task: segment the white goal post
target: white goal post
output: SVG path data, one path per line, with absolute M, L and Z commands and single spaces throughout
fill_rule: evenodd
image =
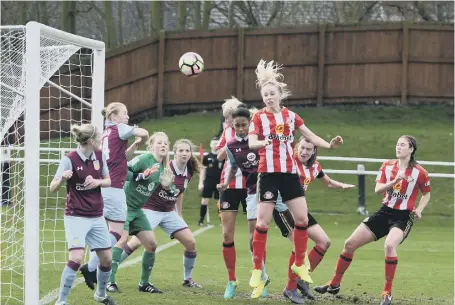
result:
M 0 239 L 2 239 L 2 260 L 6 256 L 23 256 L 23 266 L 18 266 L 18 262 L 10 263 L 6 257 L 4 265 L 0 263 L 1 279 L 0 304 L 15 304 L 36 305 L 40 299 L 40 259 L 43 247 L 40 243 L 42 226 L 40 226 L 41 203 L 40 188 L 47 187 L 42 182 L 43 173 L 40 174 L 40 145 L 46 140 L 60 146 L 68 136 L 70 123 L 92 123 L 102 130 L 104 121 L 101 112 L 104 102 L 105 46 L 103 42 L 82 37 L 61 31 L 36 22 L 30 22 L 25 26 L 1 26 L 1 101 L 0 105 L 1 119 L 0 132 L 2 141 L 13 134 L 14 141 L 13 145 L 23 145 L 23 150 L 17 154 L 25 160 L 18 165 L 11 183 L 7 182 L 9 187 L 23 189 L 23 197 L 13 194 L 14 208 L 1 207 Z M 1 276 L 6 274 L 11 274 L 11 284 L 8 288 Z M 1 164 L 10 162 L 8 154 L 2 154 Z M 43 121 L 43 109 L 48 107 L 48 119 Z M 77 102 L 82 106 L 72 112 L 72 105 Z M 41 125 L 49 129 L 49 136 L 41 130 Z M 60 137 L 61 141 L 53 142 L 52 134 Z M 22 249 L 10 252 L 10 248 L 22 247 Z M 23 240 L 19 233 L 23 225 Z M 90 118 L 84 118 L 88 112 L 92 114 Z M 52 127 L 56 120 L 59 127 Z M 50 176 L 53 169 L 44 174 Z M 4 220 L 11 216 L 11 222 Z M 43 91 L 49 95 L 43 97 Z M 51 117 L 51 108 L 55 115 Z M 71 143 L 66 147 L 75 147 Z M 2 180 L 2 188 L 6 182 Z M 16 122 L 23 122 L 22 126 Z M 23 218 L 21 222 L 17 220 Z

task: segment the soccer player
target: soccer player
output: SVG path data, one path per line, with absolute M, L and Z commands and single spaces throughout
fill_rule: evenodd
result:
M 254 288 L 259 286 L 261 282 L 262 266 L 266 245 L 268 226 L 272 216 L 276 201 L 279 192 L 293 216 L 295 224 L 294 229 L 295 262 L 290 269 L 301 279 L 307 282 L 312 283 L 308 270 L 304 265 L 304 261 L 307 247 L 308 235 L 307 229 L 308 223 L 308 212 L 303 188 L 300 183 L 298 175 L 296 162 L 293 157 L 294 134 L 297 129 L 316 146 L 327 148 L 335 148 L 341 145 L 343 141 L 339 135 L 329 143 L 317 136 L 307 128 L 299 115 L 280 105 L 282 100 L 290 95 L 287 85 L 282 82 L 283 75 L 278 72 L 280 68 L 272 61 L 267 63 L 261 59 L 256 69 L 257 83 L 261 90 L 261 95 L 266 106 L 254 114 L 249 131 L 249 148 L 258 150 L 260 158 L 258 170 L 259 174 L 258 183 L 259 202 L 257 223 L 253 238 L 254 267 L 249 285 Z
M 233 121 L 232 125 L 235 131 L 235 137 L 228 142 L 226 147 L 226 151 L 230 165 L 226 171 L 227 177 L 223 184 L 219 184 L 218 187 L 221 191 L 225 191 L 236 174 L 239 168 L 246 179 L 247 197 L 247 215 L 250 238 L 250 249 L 252 255 L 252 239 L 257 217 L 256 208 L 257 205 L 256 196 L 257 170 L 259 158 L 256 150 L 251 150 L 248 145 L 248 131 L 251 113 L 242 103 L 232 114 Z M 235 227 L 233 226 L 227 239 L 224 234 L 223 247 L 223 254 L 229 277 L 224 296 L 225 299 L 231 299 L 235 296 L 235 291 L 238 285 L 235 274 L 236 260 L 236 254 L 234 244 L 234 233 Z M 266 296 L 266 286 L 271 282 L 265 271 L 265 267 L 262 266 L 261 284 L 252 291 L 251 298 L 257 298 L 261 296 Z M 230 243 L 233 246 L 229 247 Z
M 65 233 L 69 251 L 69 260 L 62 273 L 59 296 L 56 305 L 67 305 L 67 298 L 75 280 L 77 271 L 81 265 L 85 250 L 85 244 L 89 246 L 90 251 L 95 251 L 100 259 L 97 274 L 98 285 L 94 295 L 95 301 L 108 305 L 116 305 L 115 301 L 111 297 L 106 295 L 106 286 L 112 268 L 111 244 L 107 227 L 103 215 L 103 201 L 100 187 L 109 187 L 111 183 L 108 167 L 102 152 L 98 150 L 101 139 L 101 132 L 96 130 L 95 126 L 88 124 L 72 125 L 71 131 L 79 147 L 62 158 L 54 178 L 50 185 L 50 192 L 57 192 L 65 181 L 67 190 L 64 221 Z
M 171 239 L 176 239 L 183 245 L 184 249 L 183 264 L 184 274 L 182 286 L 196 288 L 202 288 L 202 286 L 193 280 L 192 273 L 196 259 L 196 243 L 191 231 L 181 216 L 183 199 L 183 195 L 190 181 L 194 174 L 199 173 L 201 167 L 199 162 L 193 155 L 193 143 L 187 139 L 181 139 L 176 141 L 173 148 L 174 154 L 174 159 L 168 164 L 175 177 L 174 182 L 175 187 L 173 193 L 165 192 L 160 184 L 155 190 L 144 205 L 143 210 L 147 217 L 153 230 L 159 226 L 169 235 Z M 131 252 L 137 249 L 142 244 L 134 235 L 128 243 L 128 246 Z M 132 253 L 124 253 L 125 256 Z
M 219 192 L 216 187 L 220 180 L 221 170 L 221 166 L 222 162 L 218 161 L 217 156 L 217 152 L 216 147 L 218 143 L 218 138 L 213 138 L 210 143 L 211 152 L 204 156 L 202 163 L 203 167 L 200 174 L 199 179 L 199 184 L 198 188 L 201 193 L 202 198 L 201 202 L 200 213 L 200 217 L 198 223 L 199 227 L 203 225 L 204 219 L 207 213 L 207 209 L 209 200 L 213 197 L 215 200 L 219 200 Z
M 232 180 L 227 190 L 220 193 L 220 205 L 219 209 L 223 228 L 223 231 L 228 230 L 235 225 L 236 214 L 232 214 L 231 212 L 237 212 L 241 203 L 244 207 L 244 211 L 246 211 L 246 200 L 247 194 L 245 185 L 246 181 L 240 169 L 236 173 L 235 179 Z M 224 104 L 222 106 L 223 115 L 225 118 L 225 128 L 217 146 L 218 156 L 217 155 L 219 161 L 226 161 L 227 156 L 226 151 L 226 144 L 235 137 L 235 131 L 232 125 L 232 113 L 236 110 L 238 106 L 242 104 L 239 100 L 232 96 L 230 99 L 226 99 Z M 220 178 L 220 184 L 223 184 L 225 179 L 227 178 L 227 170 L 230 166 L 230 162 L 224 162 L 224 166 Z M 227 224 L 225 228 L 223 221 Z M 230 212 L 225 214 L 223 215 L 224 212 Z
M 136 237 L 144 246 L 145 250 L 142 257 L 142 268 L 140 280 L 138 287 L 139 292 L 156 293 L 161 293 L 161 290 L 149 282 L 151 273 L 155 262 L 155 253 L 157 246 L 156 239 L 149 221 L 141 208 L 160 184 L 163 192 L 172 194 L 172 186 L 173 172 L 166 168 L 169 162 L 169 143 L 168 136 L 162 132 L 156 132 L 148 139 L 148 148 L 149 152 L 136 157 L 128 163 L 128 174 L 126 183 L 124 187 L 125 191 L 128 209 L 127 218 L 124 227 L 124 235 L 113 249 L 113 266 L 107 289 L 111 292 L 120 292 L 115 279 L 119 264 L 133 251 L 127 246 L 127 238 L 129 234 Z
M 302 136 L 297 145 L 296 153 L 294 157 L 296 161 L 301 184 L 305 192 L 310 184 L 317 178 L 319 179 L 330 188 L 347 189 L 355 188 L 355 185 L 342 183 L 332 179 L 324 173 L 320 164 L 317 160 L 317 147 Z M 315 246 L 308 252 L 308 262 L 312 273 L 322 260 L 324 255 L 330 246 L 330 240 L 325 232 L 312 215 L 308 212 L 308 238 L 315 242 Z M 315 299 L 309 287 L 308 283 L 301 280 L 297 280 L 291 269 L 291 267 L 295 260 L 295 254 L 292 250 L 289 260 L 288 271 L 288 284 L 284 290 L 283 295 L 294 303 L 303 304 L 303 301 L 296 291 L 297 287 L 301 291 L 303 295 L 310 299 Z M 281 196 L 278 196 L 276 208 L 273 212 L 274 219 L 281 231 L 283 236 L 288 237 L 292 242 L 292 238 L 294 222 L 291 215 L 286 207 L 282 202 Z
M 415 219 L 421 219 L 423 210 L 429 202 L 431 189 L 428 174 L 424 168 L 416 162 L 415 157 L 417 146 L 416 138 L 405 135 L 399 138 L 396 145 L 396 155 L 397 159 L 384 162 L 376 179 L 375 194 L 384 194 L 382 201 L 382 206 L 376 213 L 365 219 L 345 242 L 343 250 L 337 262 L 334 276 L 328 284 L 315 288 L 316 292 L 336 294 L 340 292 L 340 284 L 343 276 L 353 260 L 354 252 L 359 248 L 371 242 L 386 236 L 385 245 L 385 280 L 380 305 L 390 305 L 392 301 L 392 284 L 398 263 L 397 250 L 398 246 L 406 239 L 409 234 Z M 419 205 L 415 206 L 419 190 L 422 194 Z
M 111 241 L 111 247 L 114 247 L 122 235 L 127 211 L 125 194 L 123 189 L 127 173 L 127 159 L 131 159 L 136 148 L 141 144 L 146 142 L 149 135 L 147 130 L 140 128 L 128 125 L 129 116 L 126 106 L 121 103 L 115 102 L 110 104 L 101 112 L 105 118 L 105 129 L 102 135 L 102 150 L 109 169 L 111 180 L 111 187 L 102 189 L 102 194 L 104 202 L 104 216 L 108 224 Z M 82 266 L 81 271 L 88 287 L 93 290 L 96 282 L 96 270 L 99 260 L 96 254 L 91 252 L 89 263 Z M 136 136 L 136 141 L 128 148 L 128 139 L 133 136 Z

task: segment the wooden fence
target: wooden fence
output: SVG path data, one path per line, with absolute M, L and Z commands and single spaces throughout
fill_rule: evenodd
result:
M 119 101 L 126 103 L 131 114 L 151 113 L 160 117 L 164 112 L 218 107 L 223 99 L 234 95 L 247 103 L 259 105 L 261 100 L 259 91 L 255 87 L 255 67 L 260 59 L 275 60 L 284 65 L 284 76 L 293 94 L 286 103 L 293 105 L 302 104 L 365 103 L 377 101 L 384 103 L 452 102 L 454 95 L 454 25 L 423 25 L 399 23 L 393 24 L 350 26 L 334 26 L 326 25 L 297 28 L 247 29 L 225 29 L 207 32 L 162 33 L 158 40 L 147 39 L 123 48 L 109 52 L 106 61 L 106 102 Z M 179 56 L 188 51 L 198 52 L 205 59 L 205 71 L 196 78 L 188 78 L 179 73 L 178 66 Z

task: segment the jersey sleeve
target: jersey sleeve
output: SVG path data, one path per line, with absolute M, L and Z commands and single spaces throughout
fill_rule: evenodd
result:
M 148 158 L 151 156 L 148 154 L 144 154 L 137 156 L 130 161 L 128 163 L 128 171 L 130 171 L 134 173 L 140 173 L 147 169 L 149 167 L 148 164 Z
M 386 178 L 385 171 L 386 163 L 388 162 L 384 162 L 381 167 L 380 166 L 379 172 L 376 178 L 376 182 L 385 184 L 386 182 Z
M 303 124 L 304 126 L 304 122 L 302 118 L 296 113 L 295 116 L 295 129 L 297 129 L 301 127 Z
M 101 172 L 102 177 L 104 177 L 108 175 L 109 175 L 109 171 L 106 160 L 105 154 L 102 154 L 102 161 L 103 165 L 102 174 Z
M 128 140 L 133 134 L 132 133 L 134 128 L 136 128 L 137 127 L 126 125 L 128 124 L 125 124 L 121 123 L 117 125 L 118 127 L 119 135 L 120 139 L 124 140 Z
M 250 123 L 249 130 L 249 135 L 259 135 L 261 131 L 261 126 L 260 117 L 258 113 L 255 113 Z
M 230 148 L 226 148 L 227 155 L 232 168 L 238 168 L 237 163 L 234 156 L 230 150 L 228 149 Z
M 54 179 L 61 179 L 64 171 L 68 170 L 72 170 L 72 164 L 70 160 L 67 156 L 63 156 L 63 157 L 60 162 L 59 166 L 54 177 Z
M 225 147 L 227 143 L 226 142 L 226 138 L 225 136 L 226 128 L 223 132 L 221 137 L 216 148 L 216 150 L 219 150 Z
M 426 170 L 422 169 L 421 172 L 421 176 L 419 184 L 419 188 L 422 193 L 426 193 L 431 192 L 430 181 L 428 174 L 428 173 Z

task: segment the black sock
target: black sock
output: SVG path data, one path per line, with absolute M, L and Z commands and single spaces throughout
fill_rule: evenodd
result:
M 207 205 L 201 205 L 200 210 L 200 222 L 204 222 L 203 221 L 206 215 L 207 211 Z

